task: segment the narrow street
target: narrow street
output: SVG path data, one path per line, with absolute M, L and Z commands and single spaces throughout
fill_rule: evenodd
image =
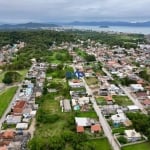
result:
M 105 134 L 109 141 L 109 142 L 111 145 L 113 149 L 114 150 L 120 150 L 120 148 L 116 142 L 111 132 L 111 129 L 109 125 L 105 119 L 101 112 L 101 110 L 98 106 L 96 102 L 93 94 L 91 90 L 85 81 L 83 77 L 82 79 L 83 81 L 88 94 L 92 96 L 91 99 L 90 99 L 93 105 L 93 107 L 95 111 L 99 118 L 99 121 L 103 129 Z

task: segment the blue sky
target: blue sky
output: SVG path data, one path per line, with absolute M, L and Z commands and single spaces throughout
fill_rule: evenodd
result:
M 119 20 L 124 21 L 128 20 L 129 21 L 145 21 L 150 20 L 150 0 L 0 0 L 0 22 L 3 23 L 12 23 L 31 22 L 29 21 L 38 22 L 59 22 L 82 21 L 101 21 L 105 20 L 110 21 L 114 21 Z

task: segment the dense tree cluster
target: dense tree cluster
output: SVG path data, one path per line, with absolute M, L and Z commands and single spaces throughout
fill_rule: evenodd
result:
M 127 117 L 132 121 L 133 125 L 133 126 L 137 131 L 142 133 L 147 136 L 150 141 L 150 116 L 144 115 L 146 114 L 136 113 L 127 113 Z
M 10 83 L 16 82 L 20 80 L 21 76 L 18 72 L 13 72 L 9 71 L 11 72 L 6 72 L 2 81 L 4 82 L 2 83 L 8 84 L 12 84 Z
M 65 149 L 67 145 L 71 145 L 71 147 L 75 150 L 95 150 L 95 149 L 94 145 L 89 145 L 91 144 L 87 143 L 87 136 L 84 134 L 77 134 L 71 131 L 64 131 L 61 136 L 54 136 L 47 138 L 34 138 L 29 142 L 29 146 L 30 150 L 46 150 L 44 149 L 49 150 L 63 150 Z
M 142 70 L 144 71 L 139 72 L 139 76 L 145 80 L 149 82 L 150 82 L 150 74 L 148 74 L 147 70 Z

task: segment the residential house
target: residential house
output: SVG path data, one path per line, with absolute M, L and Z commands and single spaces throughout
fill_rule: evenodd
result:
M 59 102 L 61 103 L 60 104 L 62 108 L 62 111 L 67 112 L 71 111 L 71 107 L 70 100 L 63 100 Z
M 131 84 L 130 87 L 133 92 L 144 91 L 144 89 L 141 84 Z
M 147 100 L 142 101 L 142 104 L 147 108 L 149 108 L 150 106 L 150 99 L 145 99 Z
M 110 96 L 106 96 L 104 97 L 108 105 L 114 104 L 113 103 L 113 101 L 112 96 L 108 95 Z
M 6 118 L 6 123 L 9 124 L 16 124 L 21 122 L 21 120 L 22 116 L 8 115 Z
M 142 137 L 140 133 L 136 132 L 133 128 L 133 130 L 125 130 L 125 135 L 128 141 L 130 142 L 134 142 L 140 140 L 141 140 Z
M 77 126 L 76 129 L 77 133 L 84 133 L 84 127 L 82 126 Z
M 101 132 L 102 128 L 101 128 L 100 124 L 94 124 L 96 125 L 92 125 L 91 128 L 91 132 L 93 133 L 97 133 Z
M 23 130 L 28 128 L 28 123 L 19 123 L 16 125 L 16 129 L 19 130 Z
M 22 115 L 23 111 L 25 108 L 27 104 L 27 103 L 28 102 L 24 101 L 21 100 L 17 102 L 13 108 L 13 114 L 16 115 Z
M 140 109 L 138 106 L 134 105 L 130 105 L 126 107 L 128 108 L 128 110 L 133 112 L 141 110 Z

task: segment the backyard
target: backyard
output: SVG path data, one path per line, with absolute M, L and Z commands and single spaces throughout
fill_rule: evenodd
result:
M 115 103 L 121 106 L 126 106 L 131 105 L 134 103 L 126 96 L 124 96 L 114 95 L 113 98 L 115 101 Z
M 94 146 L 95 150 L 112 150 L 112 149 L 107 139 L 105 138 L 101 138 L 103 139 L 99 139 L 89 140 L 88 143 Z
M 129 146 L 123 147 L 122 150 L 149 150 L 150 148 L 150 142 L 144 142 L 146 143 L 137 144 Z
M 7 108 L 12 99 L 15 94 L 18 87 L 16 86 L 17 87 L 12 87 L 8 89 L 1 93 L 0 94 L 0 108 L 1 106 L 0 113 L 0 118 L 1 118 L 4 112 Z

